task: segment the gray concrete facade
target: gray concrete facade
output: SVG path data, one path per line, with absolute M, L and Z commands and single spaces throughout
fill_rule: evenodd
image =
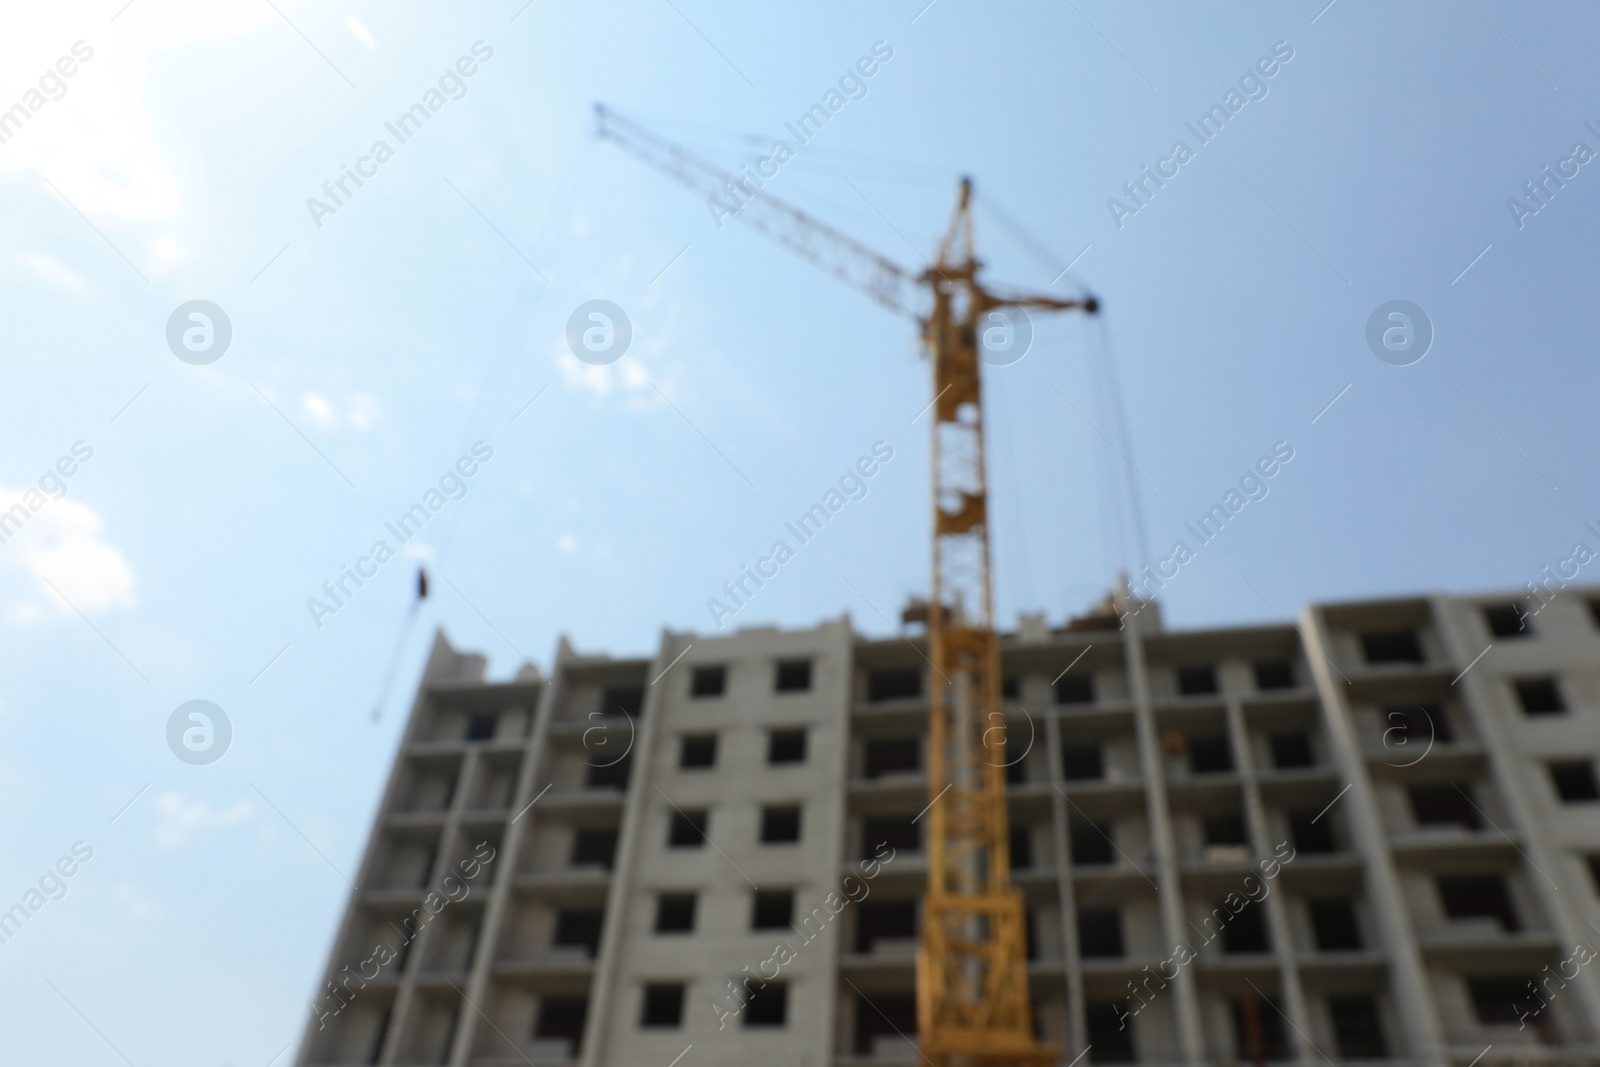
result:
M 1164 629 L 1156 606 L 1116 602 L 1057 627 L 1031 616 L 1003 638 L 1014 878 L 1028 901 L 1031 987 L 1040 1034 L 1063 1047 L 1061 1063 L 1246 1064 L 1254 1039 L 1270 1061 L 1305 1065 L 1367 1061 L 1434 1067 L 1600 1063 L 1600 769 L 1600 590 L 1567 590 L 1532 614 L 1518 595 L 1426 596 L 1307 606 L 1292 623 L 1181 631 Z M 865 639 L 843 617 L 806 630 L 748 629 L 720 636 L 666 632 L 650 659 L 580 654 L 563 639 L 549 671 L 488 683 L 482 662 L 437 636 L 296 1061 L 297 1065 L 735 1067 L 753 1062 L 828 1067 L 915 1063 L 914 948 L 925 869 L 921 851 L 928 672 L 917 638 Z

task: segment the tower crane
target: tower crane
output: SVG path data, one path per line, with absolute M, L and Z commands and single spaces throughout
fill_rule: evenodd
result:
M 933 574 L 926 616 L 928 656 L 934 676 L 930 685 L 928 878 L 917 961 L 917 1014 L 920 1050 L 937 1067 L 1039 1067 L 1057 1061 L 1059 1048 L 1038 1042 L 1033 1030 L 1026 969 L 1026 936 L 1022 895 L 1011 885 L 999 644 L 994 625 L 978 329 L 999 308 L 1096 313 L 1097 301 L 997 289 L 980 280 L 971 220 L 971 180 L 962 178 L 955 210 L 931 266 L 917 273 L 764 191 L 759 179 L 730 173 L 598 103 L 597 134 L 719 204 L 736 203 L 732 215 L 901 315 L 917 320 L 933 369 Z

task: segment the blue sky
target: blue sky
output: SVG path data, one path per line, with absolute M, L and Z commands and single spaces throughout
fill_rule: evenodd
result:
M 663 628 L 710 630 L 707 601 L 880 440 L 895 457 L 734 621 L 803 626 L 846 612 L 870 634 L 927 582 L 927 376 L 910 325 L 734 222 L 718 228 L 702 200 L 593 136 L 592 103 L 601 99 L 721 164 L 749 162 L 881 40 L 894 55 L 767 188 L 914 269 L 944 227 L 961 173 L 977 181 L 979 246 L 997 280 L 1056 292 L 1098 293 L 1102 319 L 1041 318 L 1027 358 L 988 375 L 999 610 L 1079 611 L 1108 588 L 1136 539 L 1113 516 L 1126 475 L 1099 360 L 1116 364 L 1152 546 L 1159 555 L 1281 440 L 1295 455 L 1161 595 L 1171 625 L 1270 620 L 1312 599 L 1521 587 L 1600 520 L 1593 447 L 1595 235 L 1600 171 L 1587 164 L 1521 225 L 1507 203 L 1600 127 L 1600 14 L 1582 3 L 1420 2 L 977 4 L 962 0 L 738 6 L 703 1 L 436 5 L 97 0 L 6 13 L 0 106 L 41 104 L 0 147 L 5 388 L 0 391 L 0 496 L 8 507 L 79 446 L 93 451 L 0 550 L 0 903 L 10 904 L 80 840 L 94 855 L 0 952 L 1 1059 L 38 1064 L 181 1065 L 262 1065 L 297 1037 L 361 847 L 432 628 L 510 674 L 524 655 L 545 665 L 561 632 L 585 650 L 649 651 Z M 318 628 L 305 605 L 480 440 L 494 452 L 408 546 Z M 1107 204 L 1280 43 L 1294 56 L 1120 228 Z M 444 105 L 320 226 L 306 205 L 478 43 L 491 52 Z M 567 317 L 592 298 L 624 307 L 634 338 L 620 362 L 593 368 L 566 350 Z M 187 766 L 165 746 L 172 709 L 199 698 L 226 709 L 234 739 L 220 763 Z M 1366 347 L 1368 316 L 1394 298 L 1423 307 L 1436 334 L 1421 362 L 1392 367 Z M 219 361 L 191 366 L 166 348 L 167 318 L 195 298 L 224 308 L 234 337 Z M 380 721 L 369 721 L 421 560 L 436 575 Z M 93 55 L 49 77 L 80 40 Z

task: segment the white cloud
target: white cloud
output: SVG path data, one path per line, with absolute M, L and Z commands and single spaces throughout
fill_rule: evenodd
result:
M 75 271 L 52 256 L 40 252 L 26 251 L 18 255 L 17 262 L 44 282 L 67 292 L 76 293 L 82 292 L 85 287 L 84 279 Z
M 346 24 L 353 36 L 368 49 L 376 49 L 377 45 L 370 32 L 365 25 L 352 15 L 347 17 Z
M 37 599 L 54 604 L 62 614 L 71 614 L 73 606 L 87 613 L 134 606 L 135 573 L 120 549 L 102 539 L 103 520 L 91 506 L 76 500 L 46 498 L 36 489 L 30 489 L 31 500 L 44 499 L 0 549 L 0 561 L 7 557 L 34 578 Z M 10 519 L 19 510 L 29 513 L 23 490 L 0 489 L 0 512 Z M 11 619 L 22 623 L 37 618 L 38 608 L 25 601 L 8 606 Z M 72 603 L 63 604 L 51 586 Z
M 27 185 L 47 208 L 74 222 L 79 211 L 140 271 L 153 278 L 166 276 L 204 244 L 210 225 L 206 181 L 183 155 L 186 146 L 177 134 L 172 96 L 214 75 L 202 66 L 174 62 L 174 55 L 229 48 L 235 62 L 264 67 L 282 29 L 280 16 L 267 4 L 218 4 L 210 0 L 146 0 L 111 24 L 92 29 L 74 4 L 13 5 L 0 44 L 0 69 L 8 72 L 0 109 L 22 104 L 27 117 L 0 153 L 0 178 Z M 58 61 L 65 56 L 74 73 L 59 78 Z M 224 96 L 233 107 L 240 101 L 231 89 Z
M 159 794 L 154 803 L 158 818 L 155 834 L 156 845 L 165 848 L 173 848 L 184 844 L 193 833 L 199 830 L 226 827 L 241 822 L 254 812 L 253 804 L 242 799 L 225 810 L 215 810 L 204 800 L 186 798 L 174 792 Z
M 156 914 L 156 907 L 138 888 L 128 883 L 118 883 L 111 888 L 111 898 L 120 907 L 127 918 L 135 920 L 148 919 Z
M 358 393 L 352 397 L 347 409 L 346 420 L 350 426 L 359 431 L 367 431 L 377 422 L 380 413 L 379 404 L 376 397 L 366 393 Z
M 649 376 L 643 364 L 632 356 L 625 355 L 616 362 L 608 365 L 593 365 L 580 360 L 569 351 L 563 350 L 557 353 L 557 362 L 566 385 L 570 388 L 590 391 L 598 396 L 606 396 L 615 391 L 632 392 L 651 392 Z
M 561 534 L 556 541 L 556 545 L 560 551 L 569 553 L 576 552 L 579 546 L 576 537 L 570 534 Z
M 314 423 L 324 429 L 332 429 L 338 425 L 338 415 L 332 403 L 323 395 L 313 392 L 307 392 L 301 396 L 301 410 Z
M 339 423 L 338 415 L 332 403 L 324 396 L 315 392 L 306 392 L 301 398 L 301 409 L 310 420 L 322 429 L 334 429 Z
M 380 411 L 378 400 L 369 393 L 356 393 L 345 406 L 345 412 L 341 418 L 338 404 L 320 392 L 308 391 L 301 396 L 300 407 L 305 416 L 321 430 L 335 430 L 342 424 L 361 432 L 369 431 L 379 419 Z

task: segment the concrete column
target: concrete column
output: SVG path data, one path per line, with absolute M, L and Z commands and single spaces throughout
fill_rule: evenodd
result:
M 1178 859 L 1169 812 L 1161 746 L 1149 692 L 1139 614 L 1131 612 L 1125 584 L 1118 592 L 1119 609 L 1123 615 L 1125 660 L 1135 719 L 1151 841 L 1158 871 L 1158 900 L 1166 943 L 1173 947 L 1186 942 L 1183 893 L 1178 871 Z M 1205 1045 L 1193 970 L 1183 966 L 1172 981 L 1176 1024 L 1184 1065 L 1199 1067 L 1205 1062 Z
M 633 757 L 633 777 L 628 787 L 619 833 L 616 857 L 606 901 L 598 961 L 592 981 L 585 1028 L 586 1039 L 578 1067 L 593 1067 L 602 1062 L 606 1042 L 611 1033 L 616 997 L 616 974 L 619 966 L 628 896 L 634 888 L 633 873 L 647 807 L 656 795 L 650 785 L 662 716 L 663 688 L 656 684 L 665 670 L 690 642 L 684 638 L 663 630 L 659 653 L 651 663 Z
M 1345 689 L 1348 682 L 1331 660 L 1334 648 L 1320 610 L 1309 606 L 1302 610 L 1300 630 L 1322 708 L 1330 753 L 1341 776 L 1349 780 L 1349 788 L 1337 802 L 1344 807 L 1353 842 L 1363 864 L 1368 900 L 1389 959 L 1391 985 L 1409 1056 L 1415 1063 L 1432 1067 L 1445 1067 L 1450 1061 L 1441 1027 L 1366 764 L 1366 758 L 1353 724 Z
M 435 929 L 440 924 L 435 917 L 418 930 L 406 958 L 406 969 L 401 973 L 390 1020 L 377 1063 L 385 1067 L 394 1064 L 405 1042 L 406 1027 L 411 1023 L 412 1008 L 416 1000 L 416 978 L 421 968 Z M 424 895 L 431 891 L 435 874 L 454 852 L 461 835 L 460 822 L 479 764 L 479 752 L 470 748 L 464 753 L 455 789 L 432 864 L 424 879 Z M 463 1025 L 468 1008 L 461 1006 L 454 1037 L 460 1040 L 471 1025 Z M 385 806 L 383 815 L 390 811 Z
M 1311 1026 L 1308 1007 L 1296 963 L 1290 923 L 1283 897 L 1274 887 L 1259 905 L 1266 908 L 1268 925 L 1279 970 L 1282 1007 L 1293 1031 L 1297 1060 L 1304 1065 L 1315 1062 L 1321 1055 L 1310 1040 Z M 1271 840 L 1265 808 L 1260 796 L 1259 782 L 1254 763 L 1254 751 L 1240 702 L 1235 696 L 1226 700 L 1226 713 L 1235 761 L 1242 787 L 1247 828 L 1253 856 L 1263 858 L 1274 855 L 1275 847 Z
M 848 847 L 850 811 L 851 743 L 855 691 L 854 632 L 850 618 L 847 614 L 822 626 L 827 638 L 828 654 L 842 664 L 842 687 L 833 697 L 833 706 L 839 710 L 831 726 L 836 735 L 838 759 L 832 766 L 819 766 L 819 773 L 828 775 L 834 795 L 838 798 L 832 833 L 838 847 L 832 885 L 842 886 L 844 877 L 854 872 Z M 819 986 L 817 1024 L 813 1029 L 815 1041 L 812 1052 L 803 1055 L 801 1067 L 814 1067 L 831 1064 L 835 1058 L 838 1035 L 840 959 L 844 951 L 839 934 L 823 939 L 815 980 Z M 821 673 L 813 670 L 814 679 Z
M 500 945 L 506 917 L 514 900 L 514 885 L 520 850 L 533 822 L 532 812 L 526 810 L 543 787 L 536 780 L 549 725 L 563 688 L 564 667 L 572 652 L 564 638 L 558 645 L 550 678 L 546 681 L 536 705 L 527 709 L 533 715 L 507 817 L 510 821 L 502 836 L 500 850 L 493 862 L 500 867 L 489 891 L 464 994 L 468 1003 L 445 1062 L 451 1067 L 467 1067 L 483 1017 L 491 1015 L 493 1005 L 488 1002 L 492 970 Z M 458 783 L 458 801 L 465 791 Z M 468 788 L 473 784 L 463 776 Z
M 1059 711 L 1049 711 L 1045 717 L 1048 774 L 1052 785 L 1051 810 L 1052 849 L 1055 855 L 1067 1000 L 1067 1030 L 1064 1059 L 1070 1062 L 1087 1042 L 1081 962 L 1076 925 L 1076 905 L 1067 832 L 1068 820 L 1061 751 L 1062 736 Z

